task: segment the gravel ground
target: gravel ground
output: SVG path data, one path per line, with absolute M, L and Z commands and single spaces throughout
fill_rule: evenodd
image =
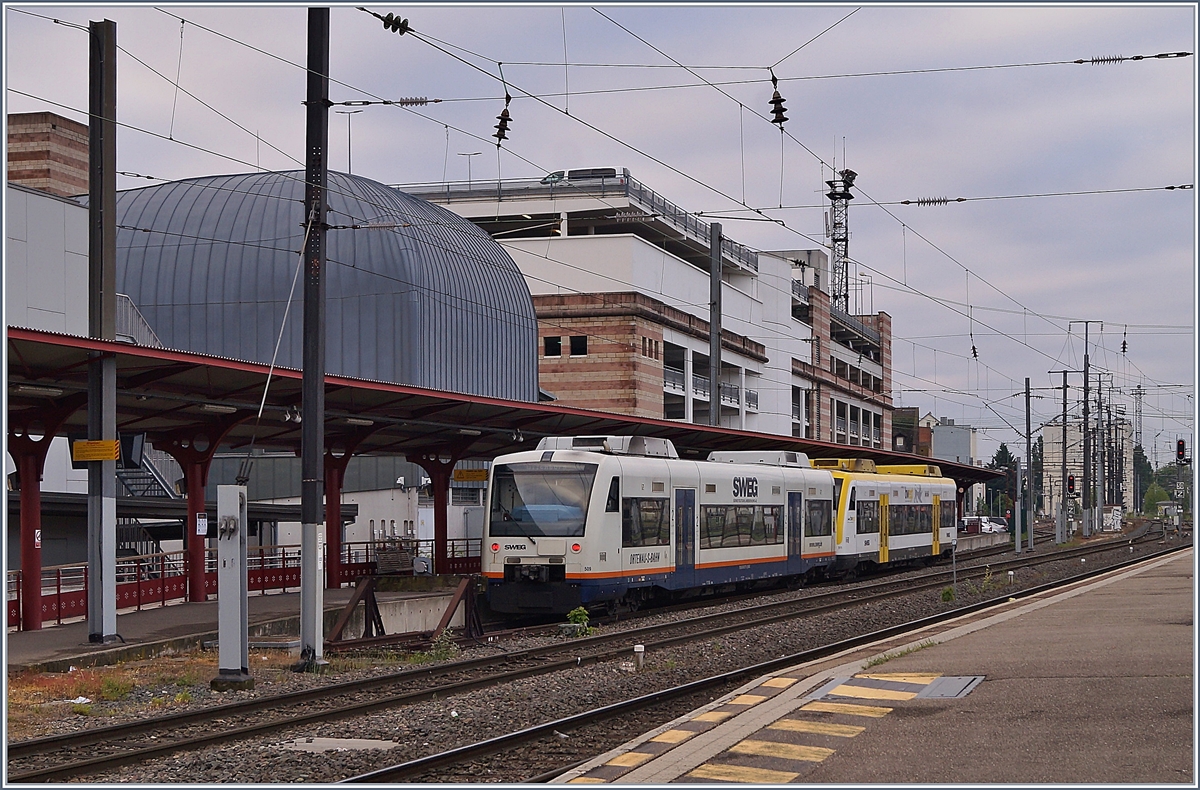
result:
M 861 607 L 725 635 L 703 642 L 647 653 L 642 673 L 613 661 L 515 682 L 502 687 L 280 733 L 275 736 L 193 752 L 179 752 L 170 757 L 89 777 L 88 782 L 187 783 L 331 782 L 625 699 L 893 625 L 1079 573 L 1083 566 L 1092 567 L 1159 550 L 1161 543 L 1147 542 L 1132 552 L 1123 543 L 1082 563 L 1076 558 L 1018 570 L 1012 587 L 996 576 L 988 584 L 960 579 L 955 603 L 942 602 L 940 593 L 927 591 Z M 554 744 L 519 750 L 473 766 L 470 778 L 454 773 L 431 778 L 442 781 L 517 782 L 590 754 L 600 753 L 707 701 L 695 698 L 680 709 L 646 711 L 578 738 L 584 749 L 570 743 L 575 734 L 562 739 L 561 749 Z M 241 695 L 269 693 L 394 670 L 395 664 L 381 669 L 364 666 L 321 677 L 290 675 L 271 685 L 262 682 L 253 692 L 208 693 L 206 687 L 194 687 L 192 705 L 220 703 Z M 393 749 L 315 753 L 282 749 L 283 745 L 304 738 L 364 738 L 396 742 Z M 103 724 L 148 715 L 143 701 L 111 702 Z M 57 731 L 78 728 L 86 717 L 66 717 L 50 728 Z M 665 614 L 605 628 L 627 627 L 685 615 Z M 505 643 L 506 650 L 543 643 L 548 637 Z M 803 592 L 774 594 L 770 599 L 808 594 Z

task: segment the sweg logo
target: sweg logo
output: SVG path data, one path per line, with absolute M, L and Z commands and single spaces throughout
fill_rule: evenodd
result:
M 517 550 L 518 551 L 522 551 L 526 549 L 526 545 L 512 544 L 506 544 L 503 548 L 507 551 Z
M 757 479 L 752 477 L 735 477 L 733 480 L 733 496 L 736 498 L 756 498 L 758 495 L 758 486 Z

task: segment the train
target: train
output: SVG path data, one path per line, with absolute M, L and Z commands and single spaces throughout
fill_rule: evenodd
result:
M 632 610 L 664 601 L 785 584 L 798 586 L 816 579 L 846 577 L 865 569 L 915 562 L 931 563 L 949 554 L 957 532 L 956 484 L 932 464 L 877 465 L 870 460 L 851 458 L 814 459 L 793 451 L 714 451 L 704 460 L 681 459 L 669 439 L 638 436 L 544 437 L 536 449 L 497 457 L 490 468 L 481 557 L 489 609 L 504 615 L 563 614 L 581 606 L 591 611 Z

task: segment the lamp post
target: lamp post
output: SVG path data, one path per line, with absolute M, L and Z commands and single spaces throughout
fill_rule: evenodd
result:
M 456 155 L 467 157 L 468 171 L 468 190 L 472 189 L 471 188 L 471 157 L 475 156 L 480 154 L 482 152 L 472 152 L 468 153 L 459 153 Z
M 352 157 L 351 116 L 362 112 L 362 110 L 336 110 L 335 112 L 339 114 L 343 114 L 347 115 L 347 128 L 348 150 L 347 157 L 348 161 L 347 168 L 347 173 L 352 175 Z

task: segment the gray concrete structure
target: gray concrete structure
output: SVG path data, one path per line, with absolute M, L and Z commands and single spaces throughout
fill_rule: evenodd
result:
M 953 419 L 943 418 L 932 428 L 932 456 L 938 459 L 973 465 L 975 465 L 977 458 L 976 429 L 968 425 L 956 425 Z

